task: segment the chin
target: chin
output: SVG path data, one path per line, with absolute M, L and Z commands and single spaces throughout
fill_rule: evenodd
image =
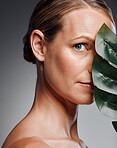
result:
M 78 105 L 89 105 L 93 103 L 94 102 L 93 98 L 93 94 L 89 94 L 85 95 L 86 94 L 83 95 L 79 95 L 76 99 L 76 95 L 75 98 L 72 98 L 72 102 Z M 80 98 L 78 97 L 80 96 Z M 74 101 L 73 102 L 73 100 L 74 100 Z
M 84 102 L 79 103 L 83 105 L 84 104 L 85 105 L 89 105 L 93 103 L 94 102 L 93 97 L 92 95 L 91 97 L 84 100 L 82 101 Z
M 83 104 L 86 105 L 90 105 L 95 101 L 93 100 L 94 99 L 90 100 Z

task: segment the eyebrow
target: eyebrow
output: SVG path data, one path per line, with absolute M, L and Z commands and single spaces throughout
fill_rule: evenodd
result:
M 74 40 L 82 38 L 86 39 L 94 43 L 95 43 L 95 40 L 91 38 L 88 36 L 87 36 L 81 35 L 83 36 L 78 36 L 78 37 L 71 39 Z

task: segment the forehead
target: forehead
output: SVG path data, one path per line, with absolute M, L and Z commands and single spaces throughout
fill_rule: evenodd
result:
M 104 22 L 111 30 L 115 31 L 112 23 L 109 17 L 108 17 L 103 13 L 97 11 L 97 10 L 90 8 L 85 8 L 83 9 L 78 9 L 74 10 L 63 16 L 62 21 L 63 19 L 63 24 L 62 33 L 63 31 L 64 35 L 68 35 L 68 33 L 71 37 L 83 35 L 89 36 L 94 39 L 95 38 L 97 33 Z

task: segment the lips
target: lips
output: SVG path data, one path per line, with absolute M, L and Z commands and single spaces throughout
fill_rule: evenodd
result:
M 94 86 L 92 82 L 80 82 L 80 84 L 84 87 L 91 88 L 89 89 L 94 89 Z

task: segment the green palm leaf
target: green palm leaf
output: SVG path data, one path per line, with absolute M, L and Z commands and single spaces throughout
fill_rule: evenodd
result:
M 117 100 L 116 102 L 117 98 L 116 98 L 117 96 L 116 95 L 109 93 L 108 93 L 104 91 L 99 89 L 100 88 L 95 87 L 94 91 L 95 101 L 100 111 L 104 114 L 112 118 L 117 118 Z
M 113 67 L 98 55 L 96 54 L 94 58 L 93 65 L 96 65 L 92 67 L 94 68 L 92 70 L 93 74 L 93 81 L 95 85 L 96 83 L 96 86 L 102 90 L 106 91 L 113 94 L 117 95 L 117 69 L 116 69 Z
M 117 121 L 113 121 L 112 123 L 114 128 L 115 128 L 115 129 L 117 133 Z
M 96 54 L 94 57 L 92 68 L 92 73 L 93 81 L 95 86 L 94 93 L 94 98 L 97 105 L 97 106 L 102 113 L 112 118 L 116 118 L 117 120 L 117 35 L 112 32 L 107 26 L 106 24 L 103 24 L 99 31 L 97 35 L 95 44 L 96 50 Z M 117 132 L 117 122 L 115 121 L 114 120 L 113 125 L 114 127 Z
M 95 43 L 96 48 L 96 52 L 102 57 L 107 60 L 107 61 L 112 63 L 116 65 L 115 68 L 117 65 L 117 38 L 116 34 L 113 33 L 106 24 L 103 24 L 97 35 L 96 40 L 96 45 Z

